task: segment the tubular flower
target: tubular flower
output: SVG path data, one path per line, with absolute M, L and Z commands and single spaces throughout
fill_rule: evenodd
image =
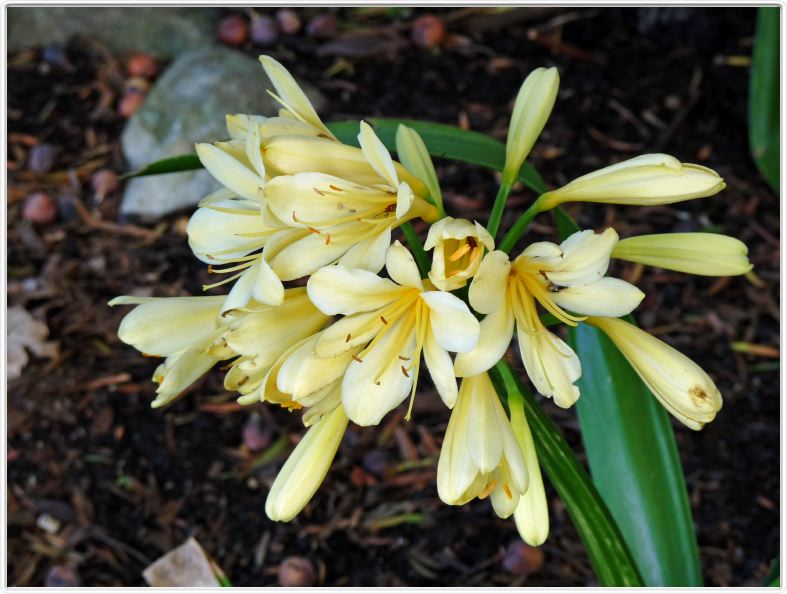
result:
M 282 306 L 273 307 L 251 301 L 248 306 L 231 310 L 222 314 L 227 321 L 227 329 L 222 335 L 220 345 L 213 350 L 216 355 L 227 349 L 237 356 L 225 378 L 225 386 L 228 390 L 237 391 L 247 397 L 240 402 L 251 402 L 262 399 L 260 389 L 270 369 L 287 349 L 319 331 L 329 319 L 311 303 L 303 286 L 285 290 Z
M 133 304 L 137 306 L 123 318 L 118 333 L 120 339 L 148 356 L 167 357 L 154 373 L 153 379 L 158 385 L 157 396 L 152 405 L 155 409 L 172 401 L 223 357 L 215 357 L 210 349 L 226 330 L 219 316 L 224 297 L 192 297 L 150 298 L 130 296 L 121 296 L 110 301 L 109 306 Z
M 348 424 L 348 419 L 341 406 L 337 406 L 320 420 L 313 424 L 298 444 L 279 473 L 272 486 L 265 504 L 266 515 L 273 521 L 289 521 L 299 513 L 311 499 L 324 479 L 335 456 Z
M 538 68 L 528 75 L 521 87 L 516 100 L 510 123 L 506 147 L 506 159 L 502 177 L 510 182 L 515 180 L 522 165 L 543 129 L 550 115 L 556 99 L 559 86 L 559 75 L 555 67 L 547 69 L 543 68 Z
M 216 283 L 204 286 L 204 290 L 237 280 L 222 307 L 222 311 L 244 306 L 253 298 L 259 302 L 270 305 L 278 305 L 282 303 L 284 292 L 282 283 L 259 251 L 278 230 L 267 223 L 262 216 L 260 203 L 246 199 L 227 199 L 222 191 L 204 200 L 189 221 L 187 232 L 191 249 L 197 258 L 208 264 L 210 273 L 235 273 L 229 277 Z M 225 265 L 217 269 L 215 265 Z
M 615 344 L 653 394 L 666 409 L 682 423 L 693 430 L 699 430 L 707 423 L 713 420 L 722 406 L 721 396 L 716 386 L 706 372 L 690 359 L 675 349 L 632 324 L 622 320 L 602 317 L 590 317 L 587 322 L 601 329 Z
M 572 384 L 582 375 L 579 359 L 568 345 L 544 326 L 538 315 L 536 302 L 563 323 L 575 325 L 583 319 L 567 311 L 582 315 L 622 316 L 631 312 L 645 296 L 636 287 L 619 279 L 604 276 L 617 235 L 612 228 L 601 234 L 585 231 L 576 232 L 560 245 L 544 242 L 532 243 L 512 264 L 505 253 L 498 251 L 490 252 L 484 259 L 470 287 L 469 298 L 474 310 L 487 315 L 481 323 L 481 333 L 477 347 L 473 351 L 458 355 L 455 366 L 457 375 L 463 377 L 477 374 L 492 367 L 505 353 L 516 325 L 520 353 L 528 375 L 538 391 L 545 396 L 553 397 L 557 405 L 565 408 L 571 406 L 579 396 L 579 390 Z
M 359 346 L 363 347 L 350 364 L 342 380 L 342 401 L 349 418 L 359 425 L 377 424 L 385 414 L 403 401 L 410 392 L 414 398 L 422 353 L 438 392 L 447 406 L 452 407 L 456 398 L 457 390 L 452 361 L 447 351 L 460 352 L 472 350 L 478 340 L 479 324 L 464 302 L 449 293 L 431 290 L 430 283 L 423 282 L 411 254 L 397 241 L 389 248 L 386 258 L 386 268 L 391 280 L 382 278 L 367 271 L 336 266 L 326 266 L 311 276 L 307 285 L 309 297 L 320 310 L 329 315 L 341 314 L 346 316 L 326 329 L 315 345 L 315 353 L 322 358 L 338 357 Z
M 753 268 L 747 256 L 749 250 L 744 243 L 732 237 L 711 233 L 666 233 L 664 234 L 644 235 L 627 238 L 618 242 L 612 252 L 612 257 L 653 266 L 697 275 L 712 276 L 729 276 L 745 274 Z
M 523 453 L 488 375 L 485 373 L 463 379 L 455 407 L 452 412 L 441 449 L 437 472 L 437 488 L 441 500 L 450 505 L 461 505 L 477 497 L 482 499 L 490 495 L 495 512 L 503 519 L 513 515 L 521 496 L 528 490 L 528 473 Z
M 282 280 L 289 280 L 310 274 L 325 265 L 337 262 L 349 268 L 357 268 L 378 272 L 384 265 L 386 251 L 391 241 L 391 229 L 415 217 L 430 219 L 438 215 L 435 208 L 413 193 L 408 183 L 400 179 L 390 155 L 368 125 L 362 122 L 359 138 L 363 153 L 384 183 L 368 186 L 323 173 L 303 173 L 274 177 L 265 189 L 268 207 L 276 217 L 298 230 L 281 232 L 265 249 L 265 256 Z
M 415 174 L 418 179 L 424 182 L 432 199 L 441 210 L 443 201 L 438 178 L 432 161 L 427 148 L 421 137 L 415 130 L 400 123 L 397 129 L 395 141 L 397 153 L 406 168 Z
M 484 249 L 494 250 L 494 240 L 486 229 L 477 222 L 471 223 L 464 219 L 455 219 L 447 216 L 431 226 L 424 247 L 426 251 L 434 249 L 432 266 L 428 277 L 434 285 L 443 291 L 451 291 L 465 286 L 468 280 L 476 274 L 483 258 Z
M 543 194 L 538 200 L 539 210 L 544 211 L 566 202 L 594 202 L 631 205 L 659 205 L 712 196 L 726 187 L 723 179 L 713 170 L 699 165 L 683 163 L 671 156 L 663 154 L 647 154 L 621 162 L 579 177 L 563 187 Z

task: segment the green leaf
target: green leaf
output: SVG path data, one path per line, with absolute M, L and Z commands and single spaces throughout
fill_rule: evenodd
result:
M 503 168 L 505 161 L 505 145 L 481 133 L 465 130 L 452 126 L 421 121 L 378 118 L 371 118 L 366 120 L 374 128 L 377 135 L 389 150 L 396 151 L 395 136 L 399 124 L 403 124 L 415 130 L 422 138 L 432 156 L 465 162 L 499 171 Z M 358 121 L 328 123 L 328 127 L 340 142 L 356 146 L 359 127 Z M 537 171 L 527 162 L 522 165 L 519 175 L 519 181 L 539 194 L 546 192 L 546 186 Z
M 758 10 L 755 43 L 752 58 L 749 105 L 749 132 L 750 148 L 758 169 L 777 194 L 780 188 L 780 7 L 760 7 Z
M 627 541 L 647 586 L 701 586 L 702 578 L 694 526 L 681 464 L 673 431 L 667 414 L 626 360 L 604 333 L 589 325 L 582 324 L 569 330 L 569 342 L 582 362 L 582 376 L 578 382 L 581 394 L 576 406 L 583 439 L 593 480 Z M 564 238 L 579 229 L 562 209 L 556 209 L 554 216 L 560 235 Z
M 125 178 L 139 177 L 172 173 L 194 170 L 204 168 L 196 154 L 188 154 L 173 157 L 153 162 L 142 168 L 125 174 L 121 177 Z
M 573 521 L 584 544 L 600 584 L 604 586 L 623 586 L 634 587 L 643 585 L 630 551 L 605 503 L 590 478 L 553 422 L 539 406 L 532 393 L 502 360 L 489 374 L 495 383 L 499 394 L 506 395 L 516 390 L 524 400 L 526 418 L 533 435 L 540 464 L 563 501 Z
M 780 561 L 777 556 L 773 561 L 769 570 L 762 584 L 767 587 L 780 587 Z

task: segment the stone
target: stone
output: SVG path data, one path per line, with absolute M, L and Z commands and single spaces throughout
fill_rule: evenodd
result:
M 161 58 L 170 58 L 189 50 L 201 48 L 214 41 L 216 24 L 219 12 L 217 8 L 145 7 L 38 7 L 8 7 L 7 12 L 7 41 L 9 50 L 22 49 L 40 46 L 50 46 L 65 43 L 74 35 L 92 36 L 98 39 L 114 51 L 143 51 Z
M 280 107 L 265 91 L 271 86 L 258 61 L 231 49 L 214 46 L 181 55 L 157 80 L 141 107 L 129 120 L 121 136 L 122 147 L 130 169 L 136 169 L 156 160 L 194 152 L 194 143 L 228 139 L 224 118 L 227 113 L 249 113 L 274 116 Z M 154 218 L 182 208 L 195 205 L 199 200 L 221 186 L 205 171 L 199 170 L 130 179 L 125 190 L 120 212 Z M 325 102 L 319 93 L 309 85 L 301 85 L 318 111 Z

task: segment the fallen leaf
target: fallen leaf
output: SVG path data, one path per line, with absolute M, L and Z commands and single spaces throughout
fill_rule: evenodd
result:
M 57 343 L 45 341 L 50 332 L 46 324 L 37 320 L 24 308 L 20 306 L 12 306 L 7 311 L 7 369 L 8 379 L 18 378 L 29 360 L 27 348 L 38 357 L 55 358 L 58 353 Z

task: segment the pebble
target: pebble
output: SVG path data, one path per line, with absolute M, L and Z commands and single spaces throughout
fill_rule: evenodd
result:
M 292 35 L 298 33 L 302 26 L 300 18 L 294 10 L 284 8 L 277 11 L 275 17 L 279 27 L 280 31 L 286 35 Z
M 508 545 L 502 563 L 505 570 L 512 574 L 529 575 L 536 573 L 543 567 L 544 561 L 544 555 L 541 548 L 531 546 L 521 540 L 515 540 Z
M 110 169 L 100 169 L 92 174 L 91 184 L 94 191 L 99 200 L 103 199 L 106 195 L 116 191 L 120 185 L 118 174 Z
M 127 79 L 124 84 L 126 93 L 136 92 L 143 95 L 147 93 L 151 85 L 149 81 L 145 78 L 138 76 L 134 76 Z
M 445 25 L 441 19 L 433 15 L 423 15 L 414 21 L 411 33 L 411 38 L 413 42 L 418 48 L 425 49 L 431 49 L 439 45 L 445 39 Z
M 42 51 L 42 60 L 47 63 L 54 65 L 63 65 L 67 63 L 67 59 L 64 47 L 56 45 L 45 47 Z
M 220 21 L 218 29 L 218 38 L 220 42 L 230 46 L 238 46 L 244 43 L 248 37 L 249 30 L 249 26 L 246 20 L 241 15 L 229 15 Z
M 55 517 L 47 513 L 43 513 L 38 516 L 36 521 L 36 525 L 41 529 L 50 534 L 56 534 L 60 530 L 61 526 L 61 522 Z
M 130 76 L 135 77 L 142 77 L 150 79 L 154 78 L 158 72 L 158 66 L 156 58 L 150 54 L 144 53 L 138 53 L 131 56 L 127 63 L 127 71 Z
M 47 574 L 44 585 L 48 588 L 63 587 L 80 587 L 80 582 L 79 577 L 74 567 L 67 564 L 59 564 L 51 567 Z
M 129 118 L 140 108 L 144 101 L 146 95 L 134 91 L 126 93 L 121 99 L 118 106 L 118 111 L 121 116 L 125 118 Z
M 278 574 L 278 581 L 280 586 L 285 587 L 309 587 L 314 585 L 316 574 L 314 565 L 309 559 L 299 556 L 291 556 L 284 559 L 279 567 Z
M 327 39 L 336 35 L 337 29 L 337 25 L 336 18 L 331 13 L 324 13 L 314 17 L 307 23 L 306 32 L 308 36 L 318 39 Z
M 279 33 L 276 21 L 268 16 L 258 16 L 253 18 L 251 25 L 251 41 L 258 46 L 270 46 L 276 43 L 279 37 Z
M 46 192 L 34 192 L 27 197 L 23 209 L 23 218 L 35 224 L 45 225 L 53 222 L 57 216 L 57 207 L 53 199 Z
M 252 415 L 243 427 L 243 443 L 250 451 L 259 451 L 264 449 L 270 444 L 272 437 L 271 433 L 267 428 L 263 427 L 258 415 Z
M 45 173 L 51 170 L 54 164 L 55 152 L 55 147 L 47 143 L 35 144 L 31 150 L 28 157 L 28 170 L 38 173 Z

